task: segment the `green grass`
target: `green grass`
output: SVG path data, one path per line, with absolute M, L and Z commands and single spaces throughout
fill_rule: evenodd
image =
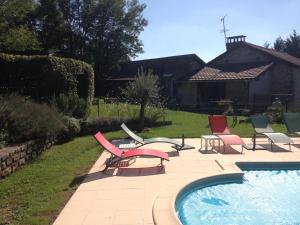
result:
M 76 185 L 72 187 L 70 184 L 74 178 L 83 174 L 88 171 L 91 165 L 95 160 L 100 152 L 93 138 L 91 136 L 78 138 L 66 144 L 54 146 L 52 149 L 45 152 L 38 158 L 20 169 L 4 180 L 0 181 L 0 224 L 49 224 L 53 216 L 57 214 L 76 187 Z
M 165 120 L 173 121 L 171 126 L 154 127 L 148 129 L 140 135 L 146 138 L 151 137 L 163 136 L 168 137 L 179 137 L 183 134 L 187 137 L 199 137 L 203 134 L 207 134 L 211 133 L 208 123 L 207 115 L 205 114 L 187 112 L 170 110 L 166 110 Z M 131 115 L 138 115 L 138 106 L 136 106 L 125 104 L 104 104 L 102 100 L 99 109 L 99 115 L 103 117 L 114 117 L 125 118 Z M 253 129 L 251 123 L 238 123 L 237 125 L 231 128 L 231 132 L 239 135 L 243 137 L 251 137 L 253 133 Z M 274 124 L 273 127 L 275 131 L 282 132 L 286 132 L 285 126 L 281 124 Z M 98 114 L 97 106 L 93 106 L 91 109 L 91 118 L 96 118 Z M 228 123 L 231 127 L 232 123 L 232 117 L 228 116 Z M 238 120 L 242 120 L 246 118 L 243 117 L 238 117 Z M 121 137 L 125 137 L 123 133 Z
M 70 142 L 61 145 L 57 145 L 42 154 L 39 158 L 24 166 L 10 176 L 0 181 L 0 225 L 7 224 L 38 225 L 42 225 L 51 223 L 80 183 L 73 180 L 87 173 L 101 151 L 91 135 L 77 138 Z M 167 110 L 166 120 L 172 120 L 172 125 L 168 126 L 156 127 L 148 129 L 140 135 L 144 137 L 166 136 L 167 137 L 180 137 L 182 133 L 187 137 L 200 137 L 201 134 L 209 134 L 210 132 L 207 119 L 207 115 L 195 113 Z M 250 124 L 237 124 L 231 131 L 244 137 L 251 137 L 253 130 Z M 105 136 L 110 139 L 116 138 L 125 137 L 125 133 L 121 131 L 106 133 Z M 117 114 L 114 108 L 109 111 L 101 111 L 101 115 L 108 115 L 113 118 Z M 285 132 L 283 125 L 274 125 L 275 129 L 280 132 Z M 97 115 L 97 108 L 94 106 L 91 111 L 91 116 L 95 118 Z M 228 117 L 230 125 L 232 121 L 230 116 Z M 133 110 L 137 110 L 137 106 L 133 106 Z M 108 106 L 113 108 L 113 105 Z M 240 116 L 239 119 L 244 119 Z

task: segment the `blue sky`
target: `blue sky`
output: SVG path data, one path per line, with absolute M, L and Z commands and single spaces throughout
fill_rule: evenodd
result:
M 246 41 L 252 43 L 259 45 L 263 45 L 266 41 L 273 43 L 278 36 L 285 38 L 295 29 L 300 33 L 300 0 L 209 0 L 140 0 L 141 3 L 145 3 L 147 7 L 144 12 L 144 17 L 148 20 L 149 24 L 141 34 L 140 37 L 144 45 L 144 53 L 139 55 L 135 60 L 194 53 L 207 62 L 214 58 L 225 51 L 224 37 L 221 33 L 222 25 L 220 21 L 221 17 L 227 14 L 226 21 L 226 26 L 228 30 L 227 36 L 242 35 L 247 35 Z

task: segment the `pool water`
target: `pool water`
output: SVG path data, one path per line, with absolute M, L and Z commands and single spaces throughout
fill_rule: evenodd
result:
M 239 183 L 219 184 L 201 188 L 201 185 L 189 189 L 179 196 L 176 201 L 176 210 L 179 218 L 183 225 L 199 225 L 203 224 L 226 225 L 251 225 L 258 225 L 262 224 L 271 225 L 300 225 L 300 170 L 251 170 L 245 171 L 243 183 Z

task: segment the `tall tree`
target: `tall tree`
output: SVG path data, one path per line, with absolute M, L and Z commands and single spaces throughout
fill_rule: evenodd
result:
M 273 48 L 278 51 L 283 51 L 289 53 L 289 54 L 294 56 L 300 58 L 300 35 L 295 31 L 297 30 L 293 30 L 293 33 L 289 35 L 289 37 L 284 40 L 280 37 L 278 37 L 274 43 Z
M 126 61 L 143 51 L 139 35 L 148 22 L 143 18 L 142 13 L 146 6 L 144 4 L 140 4 L 138 0 L 40 0 L 39 15 L 38 19 L 40 39 L 46 52 L 53 52 L 59 55 L 68 56 L 84 60 L 94 65 L 96 77 L 96 83 L 102 83 L 110 71 L 117 66 L 120 61 Z
M 294 30 L 292 34 L 287 38 L 285 42 L 286 46 L 285 51 L 290 54 L 296 57 L 300 58 L 300 35 Z
M 286 46 L 285 41 L 279 36 L 275 41 L 273 47 L 274 45 L 274 49 L 278 51 L 284 51 Z
M 35 23 L 34 18 L 35 12 L 37 5 L 35 0 L 0 0 L 0 52 L 13 52 L 20 53 L 28 51 L 35 51 L 39 50 L 39 44 L 35 30 Z
M 97 78 L 97 83 L 107 77 L 108 72 L 117 66 L 120 61 L 126 61 L 143 51 L 142 47 L 142 43 L 139 39 L 139 34 L 147 24 L 147 21 L 142 17 L 142 13 L 146 5 L 140 3 L 136 0 L 99 0 L 95 1 L 92 1 L 90 15 L 89 13 L 90 18 L 84 18 L 84 21 L 90 22 L 86 24 L 89 28 L 86 33 L 86 36 L 89 40 L 89 45 L 88 47 L 91 51 L 95 70 Z
M 60 7 L 60 0 L 40 0 L 40 5 L 38 11 L 38 25 L 39 23 L 38 31 L 40 40 L 42 44 L 43 48 L 46 53 L 56 53 L 60 54 L 64 52 L 64 48 L 66 48 L 65 42 L 66 32 L 66 24 L 63 13 Z

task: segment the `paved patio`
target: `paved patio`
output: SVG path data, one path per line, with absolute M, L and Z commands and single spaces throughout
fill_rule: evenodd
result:
M 103 163 L 109 155 L 107 152 L 103 153 L 92 167 L 88 175 L 73 195 L 60 214 L 53 225 L 147 225 L 171 225 L 180 224 L 178 220 L 175 216 L 173 207 L 174 197 L 180 188 L 190 182 L 197 179 L 213 175 L 240 172 L 239 168 L 235 164 L 235 162 L 247 161 L 251 162 L 272 161 L 300 161 L 300 138 L 293 138 L 296 144 L 292 148 L 293 152 L 288 152 L 288 145 L 275 146 L 272 153 L 266 139 L 260 139 L 259 144 L 263 144 L 269 149 L 256 151 L 244 150 L 244 154 L 239 154 L 241 147 L 235 145 L 234 149 L 228 149 L 228 153 L 222 154 L 210 151 L 204 153 L 199 151 L 200 145 L 200 138 L 186 139 L 186 143 L 196 147 L 195 149 L 180 151 L 180 155 L 168 144 L 152 144 L 144 147 L 150 149 L 159 149 L 169 153 L 170 158 L 170 162 L 164 162 L 164 170 L 159 169 L 160 160 L 151 158 L 137 158 L 135 163 L 124 163 L 125 167 L 108 169 L 107 174 L 99 172 L 103 167 Z M 251 139 L 244 139 L 246 143 L 250 143 Z

